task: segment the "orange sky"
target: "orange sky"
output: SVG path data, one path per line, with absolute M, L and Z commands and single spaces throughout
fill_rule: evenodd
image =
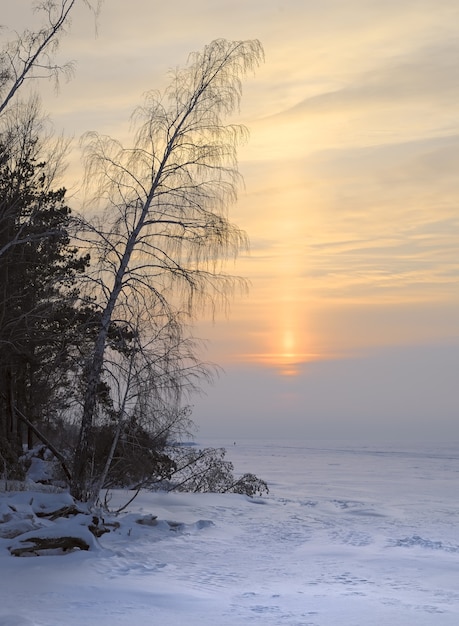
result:
M 227 368 L 230 376 L 196 404 L 205 432 L 221 432 L 209 417 L 225 396 L 222 420 L 247 410 L 242 398 L 238 406 L 238 375 L 252 376 L 260 410 L 275 425 L 280 406 L 289 406 L 290 432 L 316 432 L 317 415 L 328 416 L 330 430 L 340 415 L 365 414 L 351 383 L 340 406 L 329 410 L 311 388 L 313 376 L 320 377 L 315 387 L 332 396 L 344 373 L 335 367 L 376 369 L 376 388 L 387 373 L 387 386 L 393 375 L 374 365 L 389 349 L 406 364 L 406 390 L 388 410 L 395 425 L 404 411 L 414 422 L 420 403 L 416 390 L 427 379 L 431 384 L 429 411 L 441 406 L 442 415 L 423 419 L 435 431 L 434 421 L 444 417 L 444 435 L 457 434 L 451 420 L 459 407 L 455 382 L 450 385 L 451 349 L 459 346 L 459 4 L 445 0 L 348 0 L 248 0 L 159 3 L 135 0 L 106 0 L 100 19 L 97 39 L 89 13 L 81 8 L 61 48 L 62 57 L 77 60 L 76 77 L 62 86 L 57 98 L 50 90 L 43 100 L 57 128 L 76 138 L 67 179 L 78 202 L 79 155 L 76 141 L 84 131 L 94 130 L 127 140 L 129 115 L 147 89 L 164 87 L 168 68 L 185 63 L 188 53 L 217 38 L 262 40 L 267 62 L 246 82 L 239 120 L 250 128 L 251 140 L 240 152 L 240 168 L 246 183 L 230 216 L 251 236 L 251 254 L 241 257 L 232 271 L 251 280 L 250 294 L 233 301 L 228 319 L 219 314 L 215 324 L 202 320 L 197 326 L 198 335 L 210 339 L 208 357 Z M 15 6 L 8 6 L 1 17 L 5 24 L 22 28 L 25 13 Z M 429 372 L 420 377 L 416 364 L 421 358 L 431 362 Z M 296 393 L 284 396 L 286 379 L 296 379 Z M 273 399 L 270 409 L 262 398 L 268 386 Z

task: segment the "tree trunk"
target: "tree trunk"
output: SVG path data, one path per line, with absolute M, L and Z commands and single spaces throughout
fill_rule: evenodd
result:
M 128 240 L 125 251 L 121 260 L 107 304 L 102 315 L 99 332 L 96 341 L 92 361 L 89 369 L 80 432 L 79 441 L 75 453 L 72 479 L 70 493 L 76 500 L 85 501 L 91 498 L 92 489 L 89 483 L 88 469 L 92 448 L 94 443 L 92 434 L 94 418 L 97 402 L 98 390 L 103 369 L 105 348 L 114 309 L 123 287 L 123 282 L 134 247 L 146 217 L 151 200 L 150 196 L 144 206 L 136 227 Z
M 92 435 L 94 414 L 96 409 L 98 389 L 102 371 L 105 348 L 108 331 L 109 317 L 108 318 L 107 324 L 102 323 L 96 342 L 93 357 L 88 374 L 88 378 L 85 396 L 79 439 L 74 456 L 74 462 L 70 493 L 77 500 L 86 501 L 90 495 L 90 489 L 88 471 L 88 467 L 93 441 Z

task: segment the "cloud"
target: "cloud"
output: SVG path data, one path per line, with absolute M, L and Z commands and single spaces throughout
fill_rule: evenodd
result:
M 428 62 L 423 63 L 422 59 L 418 59 L 419 63 L 407 61 L 377 69 L 363 75 L 359 79 L 358 83 L 342 89 L 307 98 L 282 114 L 287 116 L 334 111 L 342 112 L 348 109 L 364 108 L 383 105 L 395 106 L 415 100 L 417 106 L 421 100 L 432 104 L 436 101 L 445 104 L 451 104 L 456 100 L 459 93 L 459 82 L 452 79 L 459 72 L 459 48 L 445 51 L 446 58 L 454 60 L 447 63 L 434 63 L 432 59 Z M 434 60 L 440 61 L 440 57 Z
M 295 282 L 295 288 L 299 290 L 298 278 L 304 281 L 303 289 L 326 298 L 340 294 L 347 299 L 353 296 L 359 302 L 364 298 L 397 298 L 401 301 L 446 300 L 457 299 L 459 231 L 459 188 L 457 174 L 459 167 L 459 135 L 390 142 L 368 146 L 349 146 L 313 152 L 300 158 L 269 162 L 256 161 L 247 164 L 249 187 L 256 191 L 243 198 L 239 216 L 248 220 L 246 227 L 255 240 L 254 256 L 243 261 L 243 271 L 250 271 L 255 282 L 270 272 L 282 270 L 284 284 Z

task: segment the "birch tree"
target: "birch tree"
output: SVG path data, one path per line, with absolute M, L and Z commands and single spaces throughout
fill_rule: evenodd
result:
M 91 495 L 88 464 L 94 444 L 93 429 L 111 322 L 127 316 L 133 301 L 140 305 L 144 321 L 152 320 L 158 327 L 173 319 L 179 341 L 183 323 L 195 313 L 198 305 L 206 302 L 215 305 L 233 290 L 238 279 L 225 273 L 221 262 L 237 255 L 247 244 L 246 234 L 229 220 L 227 210 L 236 199 L 240 178 L 237 162 L 237 147 L 248 133 L 243 126 L 226 123 L 227 118 L 237 110 L 241 95 L 241 81 L 245 74 L 256 67 L 262 59 L 262 49 L 259 41 L 235 41 L 217 40 L 191 56 L 188 65 L 171 73 L 171 82 L 164 94 L 151 92 L 133 117 L 135 133 L 133 146 L 126 148 L 117 140 L 89 132 L 84 141 L 87 180 L 95 187 L 95 194 L 105 209 L 100 223 L 86 223 L 94 258 L 96 249 L 99 259 L 99 273 L 92 278 L 100 297 L 101 315 L 93 350 L 86 369 L 84 404 L 81 418 L 79 440 L 75 451 L 71 492 L 78 499 L 88 499 Z
M 25 29 L 22 33 L 16 33 L 14 37 L 6 42 L 0 51 L 0 115 L 4 112 L 27 80 L 34 78 L 51 78 L 57 81 L 61 75 L 69 76 L 73 75 L 73 64 L 69 62 L 62 65 L 56 64 L 55 57 L 61 37 L 65 32 L 70 22 L 71 15 L 78 4 L 83 3 L 97 13 L 103 0 L 92 2 L 88 0 L 42 0 L 35 4 L 35 11 L 44 16 L 42 23 L 36 30 Z

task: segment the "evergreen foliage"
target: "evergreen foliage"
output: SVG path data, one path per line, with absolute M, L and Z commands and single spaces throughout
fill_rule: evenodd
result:
M 0 416 L 1 450 L 14 460 L 20 455 L 27 436 L 30 443 L 31 433 L 26 433 L 21 415 L 37 425 L 50 419 L 57 410 L 62 409 L 64 397 L 68 395 L 76 350 L 81 341 L 81 317 L 85 315 L 77 307 L 78 298 L 77 277 L 88 267 L 89 255 L 82 255 L 70 240 L 71 212 L 65 201 L 65 189 L 52 190 L 46 175 L 46 163 L 40 160 L 41 144 L 32 121 L 26 117 L 23 124 L 15 129 L 15 136 L 9 128 L 0 137 L 0 300 Z

